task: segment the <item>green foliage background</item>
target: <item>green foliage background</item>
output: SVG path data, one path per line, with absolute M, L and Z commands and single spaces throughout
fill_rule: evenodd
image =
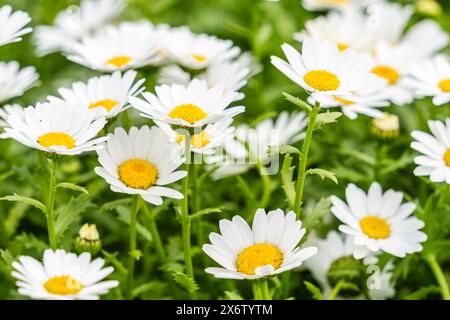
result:
M 436 255 L 443 269 L 448 273 L 450 264 L 450 207 L 450 188 L 446 185 L 431 184 L 428 179 L 415 177 L 412 173 L 414 153 L 409 146 L 411 139 L 409 133 L 415 129 L 427 130 L 426 119 L 444 119 L 450 116 L 449 106 L 435 107 L 427 98 L 410 105 L 389 107 L 388 111 L 400 115 L 401 137 L 389 142 L 378 141 L 370 132 L 370 119 L 361 115 L 354 121 L 341 117 L 337 123 L 326 127 L 315 134 L 310 155 L 310 166 L 334 171 L 339 181 L 339 186 L 311 175 L 307 180 L 304 198 L 311 214 L 317 214 L 316 202 L 333 194 L 342 196 L 346 185 L 351 181 L 365 189 L 376 179 L 385 189 L 392 188 L 402 191 L 407 199 L 418 204 L 417 215 L 426 222 L 425 230 L 429 238 L 422 253 L 412 255 L 395 261 L 396 298 L 440 298 L 435 280 L 424 259 L 429 254 Z M 316 14 L 303 10 L 299 0 L 284 0 L 277 2 L 257 0 L 130 0 L 120 20 L 148 19 L 155 23 L 167 23 L 173 26 L 187 25 L 195 32 L 213 34 L 225 39 L 231 39 L 245 51 L 250 51 L 264 68 L 244 89 L 246 113 L 237 117 L 236 122 L 252 122 L 262 117 L 275 115 L 283 110 L 295 111 L 296 107 L 283 98 L 282 91 L 305 98 L 303 91 L 270 65 L 270 55 L 282 56 L 280 46 L 284 41 L 299 46 L 291 37 L 294 32 L 301 30 L 306 20 L 313 18 Z M 66 181 L 85 186 L 89 192 L 89 196 L 68 190 L 59 189 L 56 201 L 59 212 L 65 209 L 71 210 L 73 221 L 62 237 L 62 246 L 67 250 L 74 250 L 74 240 L 80 226 L 86 222 L 97 224 L 103 243 L 103 257 L 117 268 L 112 277 L 121 281 L 125 278 L 121 272 L 127 258 L 128 238 L 129 201 L 120 194 L 111 192 L 108 185 L 94 173 L 93 169 L 97 164 L 95 153 L 76 157 L 66 157 L 62 160 L 57 181 Z M 245 217 L 253 214 L 262 186 L 258 173 L 252 170 L 242 178 L 232 177 L 213 183 L 205 172 L 201 179 L 202 208 L 220 207 L 222 212 L 208 215 L 204 218 L 207 223 L 205 233 L 197 235 L 194 224 L 194 264 L 199 298 L 251 298 L 251 286 L 244 281 L 214 279 L 203 271 L 204 267 L 216 265 L 200 249 L 210 231 L 218 231 L 218 220 L 239 214 Z M 181 285 L 174 283 L 172 273 L 183 271 L 181 240 L 181 227 L 177 221 L 174 207 L 179 204 L 165 200 L 165 204 L 158 208 L 152 207 L 152 214 L 157 214 L 157 223 L 170 260 L 164 266 L 157 258 L 149 231 L 149 216 L 143 213 L 139 215 L 139 247 L 143 254 L 137 265 L 135 297 L 144 299 L 187 298 L 187 292 L 182 287 L 193 287 L 181 274 L 175 276 Z M 22 298 L 16 292 L 14 281 L 10 275 L 10 264 L 13 259 L 23 254 L 39 257 L 48 244 L 44 216 L 37 208 L 21 203 L 1 201 L 0 206 L 0 299 Z M 0 61 L 18 60 L 22 66 L 35 65 L 40 75 L 40 83 L 21 97 L 10 101 L 26 106 L 43 100 L 59 88 L 77 80 L 85 80 L 97 73 L 68 61 L 62 55 L 54 54 L 41 58 L 35 57 L 32 36 L 26 35 L 22 42 L 0 47 Z M 0 140 L 0 197 L 16 193 L 45 201 L 48 175 L 46 163 L 37 151 L 27 148 L 12 140 Z M 32 18 L 31 26 L 51 23 L 58 12 L 78 1 L 60 0 L 0 0 L 0 5 L 8 4 L 28 12 Z M 292 292 L 282 292 L 280 279 L 275 278 L 271 283 L 275 298 L 313 298 L 302 281 L 315 281 L 307 272 L 294 272 L 291 279 Z M 279 175 L 269 177 L 273 193 L 266 209 L 286 208 L 287 204 Z M 450 34 L 450 2 L 441 1 L 444 13 L 435 18 Z M 146 77 L 147 90 L 151 90 L 155 84 L 155 69 L 147 68 L 139 71 L 140 77 Z M 337 226 L 336 220 L 324 219 L 316 226 L 320 235 Z M 111 299 L 122 298 L 121 289 L 117 288 L 105 297 Z M 113 125 L 127 126 L 127 122 L 121 116 Z M 136 117 L 133 125 L 143 124 L 146 120 Z M 415 14 L 414 21 L 424 18 L 421 14 Z

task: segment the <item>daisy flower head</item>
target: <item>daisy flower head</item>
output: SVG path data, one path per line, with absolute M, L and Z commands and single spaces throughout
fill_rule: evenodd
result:
M 436 106 L 440 106 L 449 102 L 450 102 L 450 61 L 448 56 L 438 55 L 432 59 L 416 64 L 411 67 L 410 73 L 412 77 L 408 79 L 408 83 L 418 96 L 421 97 L 428 96 L 433 97 L 432 101 Z
M 358 54 L 354 49 L 350 48 L 340 52 L 337 43 L 325 41 L 321 41 L 308 38 L 303 41 L 301 54 L 287 43 L 281 46 L 287 58 L 287 62 L 277 57 L 272 56 L 272 64 L 293 81 L 302 87 L 313 96 L 334 95 L 350 94 L 353 91 L 358 88 L 360 83 L 365 83 L 376 78 L 370 72 L 370 59 L 365 55 Z
M 251 228 L 241 216 L 234 216 L 231 221 L 224 219 L 219 222 L 220 234 L 211 233 L 209 237 L 211 244 L 203 244 L 203 251 L 211 258 L 223 267 L 207 267 L 206 272 L 218 278 L 239 279 L 257 279 L 274 275 L 299 267 L 306 260 L 318 252 L 316 247 L 301 248 L 297 246 L 306 231 L 302 226 L 301 221 L 297 220 L 294 211 L 286 213 L 279 209 L 267 212 L 263 209 L 257 209 Z
M 110 75 L 106 75 L 97 77 L 90 78 L 86 83 L 82 82 L 75 82 L 71 88 L 62 88 L 58 90 L 61 97 L 48 97 L 49 102 L 55 102 L 62 101 L 75 107 L 87 109 L 93 112 L 97 118 L 102 117 L 110 118 L 116 116 L 121 112 L 128 108 L 128 97 L 137 95 L 144 90 L 143 84 L 146 79 L 135 80 L 137 72 L 133 70 L 129 70 L 122 75 L 120 71 L 116 71 Z
M 259 163 L 263 165 L 269 164 L 274 156 L 278 156 L 278 153 L 274 152 L 280 145 L 291 145 L 301 140 L 305 137 L 305 129 L 307 125 L 307 118 L 304 112 L 294 112 L 290 114 L 285 111 L 280 114 L 276 120 L 270 119 L 263 120 L 256 124 L 255 128 L 249 128 L 247 124 L 242 124 L 237 127 L 234 134 L 235 139 L 227 140 L 224 146 L 226 158 L 224 162 L 223 157 L 216 157 L 208 159 L 209 163 L 219 165 L 213 173 L 212 177 L 216 180 L 245 172 L 254 167 Z
M 367 194 L 362 190 L 353 184 L 348 185 L 345 192 L 347 203 L 335 196 L 331 196 L 332 206 L 331 211 L 343 224 L 339 226 L 339 230 L 351 237 L 355 245 L 357 246 L 352 255 L 357 259 L 365 257 L 370 253 L 378 253 L 382 251 L 398 257 L 404 257 L 409 254 L 421 251 L 422 247 L 420 243 L 426 241 L 427 235 L 419 230 L 424 226 L 424 222 L 411 215 L 417 206 L 413 203 L 409 202 L 402 204 L 403 194 L 390 189 L 383 193 L 381 187 L 377 182 L 373 182 L 371 185 Z
M 118 70 L 134 69 L 150 65 L 158 64 L 161 58 L 158 52 L 158 36 L 154 29 L 153 25 L 146 21 L 139 21 L 137 22 L 124 22 L 118 25 L 109 25 L 93 34 L 84 37 L 72 47 L 72 52 L 68 55 L 68 59 L 91 69 L 106 72 L 112 72 Z
M 172 127 L 167 123 L 156 121 L 156 123 L 168 136 L 170 140 L 176 142 L 185 149 L 187 145 L 186 136 L 187 134 L 189 141 L 189 150 L 192 152 L 202 154 L 214 154 L 216 148 L 223 146 L 227 141 L 233 138 L 234 127 L 230 127 L 233 120 L 231 119 L 227 119 L 216 123 L 208 125 L 202 130 L 193 134 L 192 135 L 186 132 L 172 129 Z
M 305 267 L 310 271 L 321 286 L 323 290 L 324 296 L 328 296 L 339 281 L 343 280 L 358 287 L 361 290 L 340 290 L 340 298 L 346 298 L 359 299 L 363 297 L 362 292 L 368 277 L 367 266 L 378 263 L 378 258 L 373 255 L 368 255 L 364 260 L 356 260 L 353 256 L 356 246 L 351 238 L 333 230 L 328 233 L 324 239 L 320 238 L 313 233 L 309 237 L 306 244 L 318 247 L 318 253 L 305 262 Z M 395 292 L 392 292 L 393 286 L 389 281 L 385 281 L 376 285 L 376 291 L 372 291 L 370 286 L 368 292 L 370 298 L 383 299 L 392 297 Z M 386 278 L 384 274 L 379 280 Z
M 176 84 L 156 86 L 155 88 L 156 94 L 145 92 L 141 95 L 145 98 L 129 97 L 130 104 L 141 112 L 141 116 L 175 125 L 185 127 L 200 127 L 234 117 L 236 115 L 245 111 L 245 107 L 238 106 L 227 108 L 232 102 L 236 100 L 238 93 L 234 92 L 225 92 L 222 85 L 215 86 L 210 88 L 205 80 L 194 79 L 186 86 Z
M 216 37 L 205 34 L 195 34 L 185 27 L 181 27 L 179 28 L 174 28 L 169 34 L 168 40 L 166 41 L 164 46 L 169 56 L 179 64 L 190 69 L 203 69 L 209 66 L 213 63 L 219 63 L 232 60 L 240 54 L 240 49 L 234 45 L 231 40 L 223 40 Z
M 312 38 L 318 40 L 333 42 L 337 44 L 340 51 L 343 51 L 348 48 L 352 48 L 358 51 L 367 52 L 372 49 L 374 41 L 374 35 L 367 25 L 366 17 L 359 11 L 351 10 L 350 11 L 338 12 L 331 12 L 326 16 L 320 16 L 316 19 L 310 20 L 305 23 L 305 31 L 294 34 L 294 39 L 300 42 L 307 38 Z
M 439 183 L 444 182 L 450 185 L 450 118 L 447 118 L 445 122 L 437 120 L 436 121 L 430 120 L 428 122 L 428 126 L 432 134 L 416 130 L 411 133 L 411 136 L 416 140 L 411 143 L 411 147 L 422 154 L 414 159 L 414 162 L 418 165 L 414 171 L 415 176 L 429 176 L 431 181 Z
M 359 9 L 367 6 L 380 0 L 302 0 L 302 4 L 305 9 L 309 11 L 333 10 L 342 10 L 340 11 L 346 10 Z
M 82 0 L 79 6 L 71 6 L 57 15 L 52 26 L 38 26 L 35 31 L 35 40 L 38 54 L 42 56 L 56 51 L 69 52 L 72 45 L 85 36 L 104 26 L 119 15 L 125 7 L 125 2 L 122 0 Z
M 398 136 L 400 131 L 400 124 L 398 115 L 388 113 L 384 113 L 381 117 L 372 119 L 371 126 L 371 130 L 374 135 L 379 138 L 384 139 L 390 139 L 394 138 Z
M 0 103 L 15 97 L 21 96 L 23 93 L 35 84 L 39 77 L 39 75 L 34 67 L 30 66 L 20 69 L 19 63 L 15 61 L 9 62 L 0 62 Z
M 25 12 L 19 10 L 13 12 L 11 5 L 5 5 L 0 8 L 0 25 L 2 26 L 0 30 L 0 46 L 5 45 L 9 43 L 21 41 L 21 36 L 31 32 L 33 28 L 25 27 L 31 20 L 30 16 Z
M 41 300 L 98 300 L 100 296 L 107 293 L 111 289 L 119 285 L 118 281 L 112 280 L 102 281 L 115 270 L 113 267 L 104 267 L 105 262 L 101 257 L 91 261 L 91 255 L 85 252 L 78 256 L 60 249 L 55 251 L 48 249 L 44 251 L 42 262 L 28 256 L 22 256 L 12 264 L 12 276 L 17 279 L 18 292 L 22 295 Z
M 116 128 L 114 133 L 108 135 L 108 140 L 105 144 L 105 148 L 97 151 L 100 165 L 94 171 L 109 184 L 112 191 L 122 193 L 140 195 L 145 201 L 157 205 L 162 205 L 162 196 L 177 199 L 184 198 L 181 193 L 171 188 L 164 186 L 186 177 L 186 171 L 175 171 L 185 160 L 183 156 L 183 149 L 175 143 L 171 142 L 163 131 L 157 127 L 144 126 L 140 128 L 132 127 L 128 134 L 123 128 Z
M 105 118 L 94 119 L 93 114 L 86 109 L 74 107 L 63 102 L 57 103 L 46 102 L 44 103 L 38 103 L 35 107 L 30 106 L 22 110 L 15 110 L 8 116 L 7 121 L 9 127 L 5 128 L 5 133 L 11 138 L 29 147 L 34 148 L 49 153 L 54 153 L 62 155 L 76 155 L 84 152 L 96 150 L 102 147 L 101 143 L 108 139 L 105 137 L 95 138 L 107 122 Z

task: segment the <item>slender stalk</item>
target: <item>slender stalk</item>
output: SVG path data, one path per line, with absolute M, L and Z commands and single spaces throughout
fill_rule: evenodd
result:
M 133 198 L 131 211 L 130 212 L 130 220 L 129 243 L 129 248 L 128 267 L 126 287 L 126 298 L 130 300 L 132 297 L 132 292 L 134 272 L 136 258 L 134 254 L 137 248 L 137 224 L 138 202 L 138 196 L 134 196 Z
M 327 298 L 327 300 L 334 300 L 338 295 L 341 289 L 342 289 L 343 283 L 342 281 L 339 281 L 334 287 L 331 292 Z
M 200 210 L 201 206 L 199 194 L 200 185 L 198 177 L 198 166 L 193 162 L 191 166 L 192 170 L 192 198 L 193 198 L 192 202 L 192 206 L 193 212 L 197 212 Z M 205 244 L 204 229 L 202 217 L 197 217 L 195 225 L 196 229 L 197 241 L 199 245 Z
M 183 179 L 182 188 L 182 192 L 184 196 L 182 200 L 181 213 L 182 233 L 182 237 L 184 252 L 185 267 L 187 275 L 193 279 L 194 279 L 193 265 L 192 263 L 191 240 L 191 220 L 189 216 L 189 202 L 188 198 L 189 188 L 189 179 L 191 174 L 190 169 L 190 165 L 187 161 L 185 165 L 185 169 L 188 173 L 187 176 Z M 195 293 L 192 293 L 190 298 L 195 299 Z
M 267 171 L 265 168 L 262 164 L 258 162 L 257 166 L 258 166 L 259 171 L 262 183 L 262 190 L 261 199 L 259 205 L 260 208 L 265 208 L 268 203 L 269 202 L 272 190 L 271 186 L 271 182 L 268 173 L 267 175 Z
M 56 181 L 56 171 L 57 163 L 58 159 L 48 158 L 49 170 L 50 174 L 49 179 L 48 200 L 47 205 L 47 211 L 46 215 L 48 235 L 50 248 L 54 250 L 57 248 L 57 241 L 55 229 L 55 222 L 54 207 L 55 197 L 54 192 Z
M 260 286 L 261 284 L 261 288 L 262 296 L 263 300 L 272 300 L 272 298 L 269 291 L 268 285 L 268 281 L 269 280 L 265 279 L 263 281 L 262 279 Z
M 141 199 L 142 204 L 141 204 L 145 214 L 148 217 L 149 221 L 149 230 L 151 234 L 154 246 L 157 254 L 159 258 L 163 263 L 166 262 L 166 255 L 161 239 L 156 223 L 156 219 L 154 214 L 150 212 L 150 211 L 146 202 L 142 200 Z
M 253 290 L 254 300 L 263 300 L 261 287 L 259 282 L 260 281 L 257 280 L 253 281 L 253 286 L 252 284 Z
M 430 254 L 425 257 L 425 258 L 433 272 L 436 279 L 440 287 L 442 298 L 445 300 L 450 300 L 450 294 L 449 285 L 443 272 L 434 254 Z
M 296 190 L 295 205 L 294 210 L 296 213 L 298 218 L 300 217 L 305 179 L 306 175 L 306 171 L 308 155 L 311 143 L 316 121 L 317 115 L 320 109 L 320 105 L 317 101 L 309 115 L 309 121 L 305 139 L 304 140 L 299 158 L 298 173 L 296 185 Z

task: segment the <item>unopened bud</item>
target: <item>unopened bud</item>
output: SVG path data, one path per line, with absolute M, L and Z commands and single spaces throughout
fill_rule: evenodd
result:
M 94 256 L 101 248 L 101 242 L 100 237 L 95 224 L 84 224 L 79 231 L 79 235 L 76 240 L 76 248 L 78 252 L 89 252 Z
M 397 115 L 386 113 L 384 113 L 384 116 L 380 118 L 373 118 L 371 125 L 371 130 L 373 134 L 379 138 L 384 139 L 391 139 L 397 137 L 399 134 L 400 127 L 399 122 L 399 118 Z

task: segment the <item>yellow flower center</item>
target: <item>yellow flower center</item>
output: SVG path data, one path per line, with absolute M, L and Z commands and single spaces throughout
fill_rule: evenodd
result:
M 68 148 L 66 149 L 71 149 L 75 147 L 75 140 L 69 135 L 65 133 L 59 132 L 50 132 L 39 137 L 37 141 L 41 146 L 48 148 L 52 146 L 64 146 Z
M 106 99 L 91 103 L 88 108 L 91 109 L 101 107 L 105 108 L 107 111 L 111 111 L 114 107 L 118 105 L 118 102 L 114 100 Z
M 354 102 L 350 100 L 345 99 L 337 97 L 334 97 L 335 100 L 340 103 L 344 106 L 346 106 L 354 104 Z
M 450 167 L 450 147 L 449 150 L 448 148 L 444 154 L 444 157 L 443 157 L 446 164 L 446 166 Z
M 192 56 L 197 62 L 201 63 L 206 61 L 206 56 L 197 54 L 192 54 Z
M 131 188 L 138 189 L 147 189 L 152 186 L 155 185 L 158 177 L 158 171 L 156 167 L 152 164 L 146 160 L 138 159 L 131 159 L 124 162 L 119 166 L 118 171 L 119 177 L 122 182 L 127 186 Z
M 319 0 L 319 2 L 323 4 L 334 5 L 347 5 L 349 2 L 349 0 Z
M 82 290 L 83 285 L 77 280 L 69 276 L 57 276 L 51 278 L 44 283 L 44 287 L 48 293 L 60 295 L 71 295 L 76 294 Z
M 343 51 L 349 48 L 349 45 L 344 43 L 337 43 L 337 44 L 339 51 Z
M 110 59 L 105 62 L 107 64 L 112 65 L 118 68 L 119 68 L 127 64 L 131 61 L 131 57 L 127 56 L 117 56 Z
M 268 265 L 272 265 L 275 270 L 279 268 L 283 261 L 283 255 L 281 251 L 276 247 L 270 244 L 261 243 L 259 244 L 255 244 L 245 249 L 241 252 L 237 258 L 236 263 L 236 267 L 238 272 L 248 275 L 255 275 L 255 269 L 262 266 Z
M 361 219 L 359 223 L 362 230 L 368 237 L 375 239 L 383 239 L 389 237 L 390 233 L 390 227 L 388 223 L 384 219 L 374 216 L 368 216 L 362 219 Z
M 182 119 L 192 124 L 196 123 L 196 122 L 206 118 L 207 117 L 207 113 L 205 112 L 200 108 L 192 104 L 184 104 L 174 108 L 168 115 L 169 117 L 174 118 Z
M 324 70 L 315 70 L 313 71 L 309 71 L 304 77 L 304 81 L 311 87 L 319 91 L 327 91 L 336 90 L 340 86 L 340 82 L 337 76 L 334 74 Z
M 399 78 L 400 77 L 398 72 L 394 69 L 392 67 L 380 65 L 372 69 L 372 73 L 373 73 L 387 80 L 389 84 L 393 85 L 393 84 L 397 83 L 397 82 Z
M 444 92 L 450 92 L 450 79 L 445 79 L 441 81 L 440 81 L 438 85 L 440 89 Z
M 204 147 L 210 143 L 210 138 L 206 132 L 205 131 L 201 131 L 201 132 L 192 136 L 190 140 L 190 143 L 193 148 L 197 148 L 199 149 Z M 182 143 L 185 139 L 185 135 L 177 135 L 176 140 L 178 144 Z

